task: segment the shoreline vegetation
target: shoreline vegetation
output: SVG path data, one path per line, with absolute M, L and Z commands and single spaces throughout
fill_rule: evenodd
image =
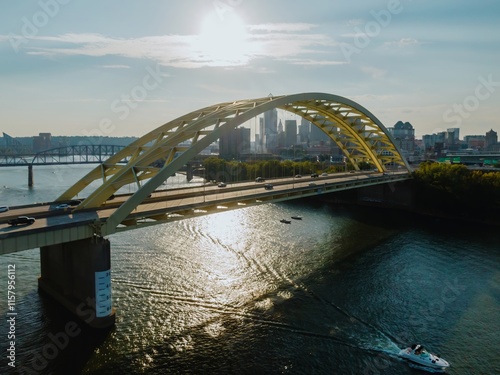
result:
M 434 162 L 424 162 L 412 173 L 415 199 L 415 212 L 443 218 L 460 219 L 473 222 L 500 225 L 499 211 L 500 207 L 500 172 L 494 172 L 471 170 L 461 164 L 446 164 Z

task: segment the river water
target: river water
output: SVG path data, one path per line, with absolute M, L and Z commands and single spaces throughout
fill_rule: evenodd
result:
M 385 210 L 339 207 L 317 200 L 302 200 L 276 204 L 266 204 L 111 235 L 113 305 L 117 312 L 116 326 L 109 332 L 95 332 L 37 292 L 37 277 L 40 272 L 38 249 L 1 256 L 2 301 L 0 311 L 6 317 L 7 264 L 16 266 L 16 369 L 8 368 L 6 356 L 2 354 L 0 373 L 41 374 L 421 374 L 427 373 L 398 358 L 398 350 L 414 342 L 421 343 L 450 362 L 449 374 L 500 374 L 500 255 L 498 230 L 436 220 L 418 220 L 408 215 Z M 35 188 L 27 189 L 27 168 L 0 168 L 0 204 L 14 205 L 51 200 L 88 171 L 90 166 L 35 167 Z M 285 225 L 278 220 L 300 214 L 304 218 Z M 6 326 L 4 317 L 2 325 L 2 352 L 6 353 Z M 185 183 L 181 176 L 168 180 L 171 185 Z

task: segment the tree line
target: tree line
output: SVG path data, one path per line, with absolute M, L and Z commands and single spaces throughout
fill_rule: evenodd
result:
M 432 162 L 424 162 L 413 173 L 414 181 L 416 188 L 416 199 L 417 207 L 429 210 L 438 210 L 444 213 L 461 216 L 476 215 L 477 219 L 491 218 L 497 221 L 498 211 L 500 207 L 500 172 L 492 172 L 472 170 L 463 165 L 457 164 L 447 164 Z
M 340 172 L 346 169 L 346 165 L 334 165 L 327 161 L 312 161 L 272 160 L 250 161 L 244 162 L 236 160 L 227 160 L 216 157 L 209 157 L 202 162 L 205 169 L 203 177 L 207 180 L 223 181 L 228 183 L 253 180 L 258 177 L 269 178 L 282 178 L 294 176 L 298 174 L 305 175 L 315 173 L 321 174 L 322 172 L 331 173 Z

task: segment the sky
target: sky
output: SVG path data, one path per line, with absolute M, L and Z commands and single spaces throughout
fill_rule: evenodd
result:
M 414 126 L 417 138 L 451 128 L 460 128 L 460 136 L 482 134 L 492 129 L 500 133 L 500 3 L 496 0 L 365 0 L 349 1 L 327 0 L 106 0 L 28 0 L 22 1 L 2 1 L 0 5 L 0 130 L 12 136 L 29 136 L 44 132 L 60 135 L 140 136 L 186 113 L 217 103 L 235 100 L 309 92 L 322 92 L 346 97 L 365 107 L 387 127 L 392 127 L 398 121 L 409 122 Z

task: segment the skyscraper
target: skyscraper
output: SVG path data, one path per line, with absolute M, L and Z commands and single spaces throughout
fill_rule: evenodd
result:
M 487 148 L 491 146 L 496 144 L 498 141 L 498 139 L 497 132 L 496 132 L 491 129 L 490 131 L 486 133 L 485 140 L 485 148 Z
M 297 124 L 296 120 L 285 120 L 285 147 L 290 147 L 297 144 Z
M 271 151 L 276 147 L 276 143 L 278 131 L 277 132 L 278 119 L 277 110 L 275 108 L 271 110 L 264 113 L 264 137 L 263 141 L 265 145 L 266 151 Z
M 250 128 L 236 128 L 227 134 L 222 136 L 219 140 L 219 152 L 220 156 L 227 159 L 238 158 L 243 154 L 247 154 L 251 153 L 250 144 Z

